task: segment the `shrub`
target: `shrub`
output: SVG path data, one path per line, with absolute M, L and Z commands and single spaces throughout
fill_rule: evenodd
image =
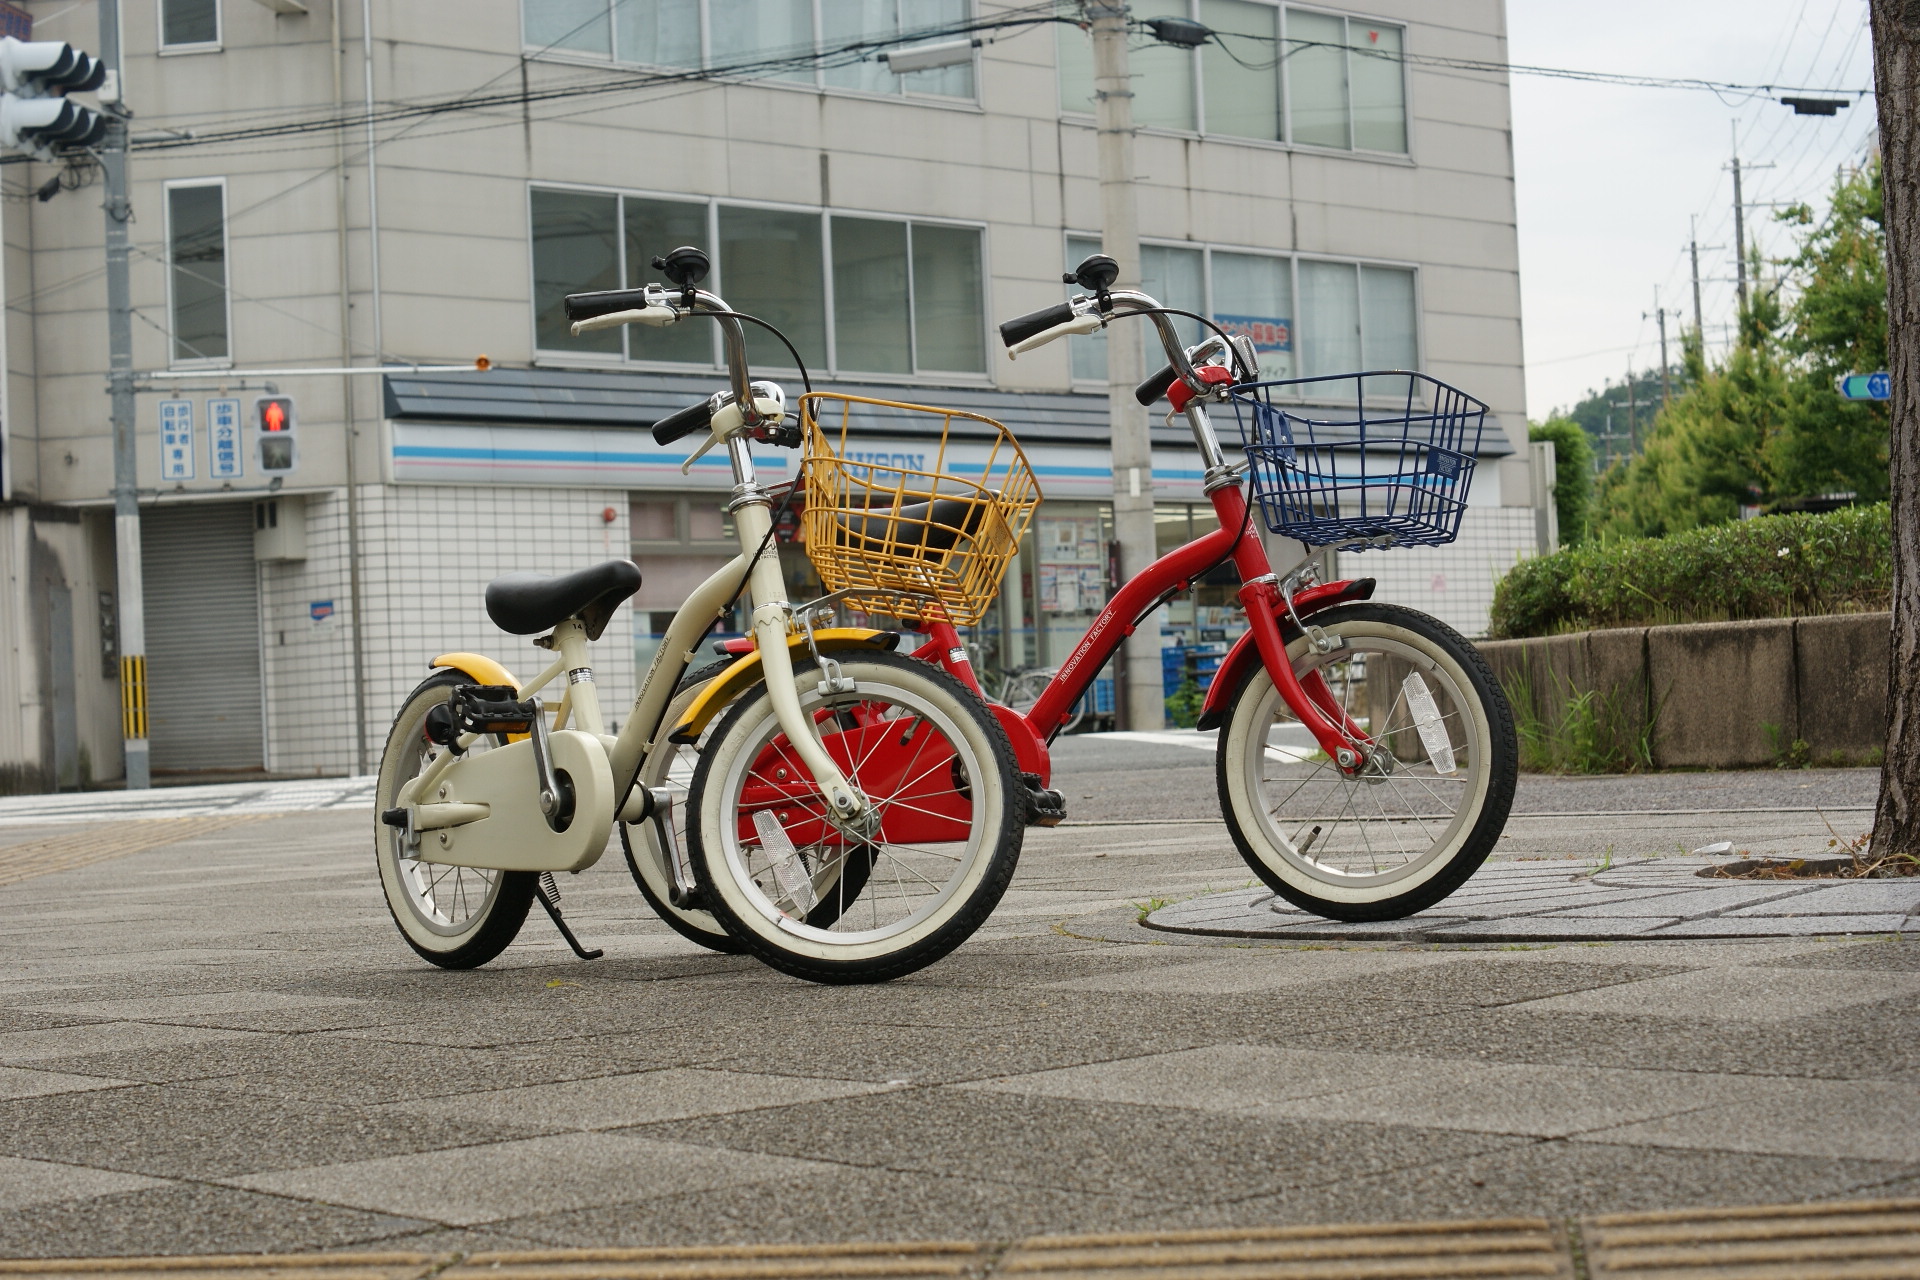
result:
M 1593 543 L 1521 562 L 1497 584 L 1489 629 L 1494 638 L 1521 638 L 1588 629 L 1869 611 L 1889 608 L 1891 579 L 1890 508 L 1880 504 L 1815 515 L 1781 515 L 1706 527 L 1664 537 Z

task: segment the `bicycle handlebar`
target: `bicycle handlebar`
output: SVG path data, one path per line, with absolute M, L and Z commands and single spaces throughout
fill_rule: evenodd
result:
M 1171 362 L 1140 383 L 1133 392 L 1138 404 L 1149 407 L 1166 394 L 1179 377 Z
M 651 432 L 657 444 L 666 445 L 710 426 L 713 412 L 713 401 L 709 398 L 682 409 L 654 423 Z
M 1008 320 L 998 327 L 1004 345 L 1010 348 L 1020 343 L 1037 336 L 1049 329 L 1068 323 L 1077 318 L 1078 314 L 1071 302 L 1064 302 Z
M 642 309 L 660 303 L 660 291 L 657 285 L 651 291 L 647 288 L 585 292 L 567 295 L 564 300 L 566 319 L 570 322 L 589 320 L 621 311 Z

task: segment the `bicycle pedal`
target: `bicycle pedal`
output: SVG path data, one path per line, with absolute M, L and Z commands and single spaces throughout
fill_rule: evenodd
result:
M 1030 810 L 1029 825 L 1051 827 L 1059 825 L 1066 817 L 1064 798 L 1059 791 L 1041 787 L 1039 775 L 1032 773 L 1022 773 L 1020 778 L 1029 791 Z

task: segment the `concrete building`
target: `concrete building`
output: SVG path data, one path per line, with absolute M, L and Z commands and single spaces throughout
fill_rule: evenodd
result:
M 623 709 L 661 621 L 729 544 L 714 498 L 725 469 L 652 444 L 644 425 L 715 388 L 716 345 L 697 327 L 568 336 L 558 308 L 563 293 L 655 279 L 648 258 L 680 242 L 710 249 L 720 293 L 791 335 L 818 386 L 975 409 L 1006 421 L 1029 447 L 1049 497 L 981 647 L 998 666 L 1057 661 L 1106 591 L 1104 339 L 1074 339 L 1009 363 L 991 325 L 1061 297 L 1060 270 L 1099 240 L 1089 41 L 1080 27 L 1050 20 L 986 30 L 971 62 L 902 76 L 832 49 L 985 19 L 1046 16 L 1043 6 L 964 0 L 123 0 L 123 99 L 132 108 L 135 368 L 195 376 L 142 383 L 138 448 L 154 776 L 344 773 L 377 764 L 387 720 L 435 652 L 475 648 L 525 669 L 537 653 L 486 621 L 482 584 L 507 570 L 560 571 L 632 553 L 648 582 L 599 647 L 603 693 Z M 1448 549 L 1368 555 L 1342 566 L 1381 578 L 1380 594 L 1480 632 L 1496 574 L 1537 543 L 1527 451 L 1508 92 L 1503 76 L 1431 67 L 1421 55 L 1505 60 L 1502 0 L 1367 0 L 1366 13 L 1264 0 L 1170 0 L 1223 36 L 1195 52 L 1137 42 L 1138 200 L 1149 292 L 1254 333 L 1272 376 L 1418 366 L 1493 406 L 1462 538 Z M 0 790 L 99 784 L 122 776 L 99 170 L 34 162 L 4 167 L 5 428 L 0 516 Z M 1156 428 L 1155 493 L 1169 546 L 1208 516 L 1185 432 Z M 251 420 L 256 398 L 276 389 L 296 402 L 297 465 L 268 476 Z M 1168 607 L 1168 638 L 1216 642 L 1234 631 L 1229 583 Z M 487 374 L 256 376 L 246 371 L 468 361 L 485 352 L 498 368 Z M 97 8 L 34 0 L 35 37 L 95 47 Z M 792 388 L 791 357 L 760 341 L 755 357 Z M 880 453 L 924 448 L 880 425 L 870 443 Z

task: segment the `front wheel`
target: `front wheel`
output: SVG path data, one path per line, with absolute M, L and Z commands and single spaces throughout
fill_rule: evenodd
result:
M 394 721 L 380 764 L 374 809 L 376 862 L 389 909 L 406 942 L 422 957 L 443 968 L 472 968 L 496 958 L 513 940 L 523 924 L 535 893 L 537 874 L 463 867 L 420 861 L 418 849 L 408 849 L 404 832 L 383 824 L 378 815 L 398 805 L 400 789 L 446 749 L 429 741 L 422 732 L 428 713 L 447 702 L 454 687 L 475 682 L 463 673 L 445 670 L 415 688 Z M 494 743 L 485 737 L 469 748 L 470 753 L 487 750 Z
M 1351 923 L 1402 918 L 1439 902 L 1464 883 L 1485 860 L 1504 828 L 1516 786 L 1518 750 L 1511 712 L 1486 661 L 1463 637 L 1435 618 L 1397 606 L 1361 602 L 1328 610 L 1312 618 L 1333 647 L 1320 654 L 1303 635 L 1288 647 L 1294 673 L 1304 686 L 1344 713 L 1371 741 L 1371 760 L 1355 775 L 1344 774 L 1324 753 L 1282 697 L 1263 665 L 1254 668 L 1233 694 L 1217 749 L 1217 774 L 1222 806 L 1231 836 L 1252 870 L 1280 896 L 1304 910 Z
M 764 683 L 741 698 L 708 741 L 694 770 L 689 805 L 689 852 L 711 910 L 751 954 L 786 973 L 822 983 L 884 982 L 935 962 L 971 935 L 997 904 L 1014 872 L 1026 823 L 1026 799 L 1004 731 L 981 701 L 944 671 L 906 657 L 878 652 L 834 655 L 851 688 L 825 693 L 818 666 L 810 660 L 794 664 L 802 709 L 813 718 L 828 753 L 874 807 L 878 829 L 848 833 L 829 819 L 826 800 L 778 724 Z

